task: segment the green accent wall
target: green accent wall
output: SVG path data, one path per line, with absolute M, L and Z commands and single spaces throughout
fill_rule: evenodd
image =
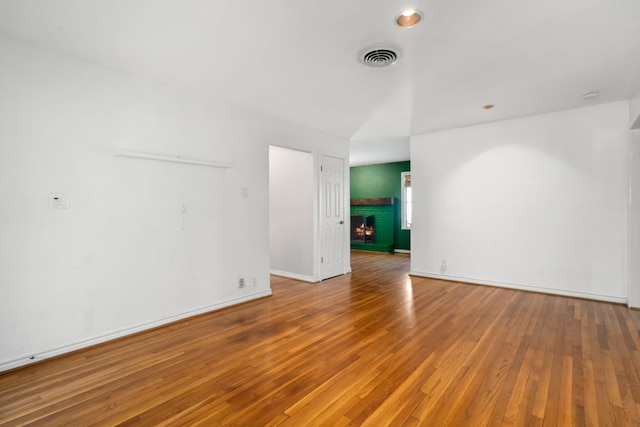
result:
M 398 200 L 394 207 L 395 211 L 393 216 L 395 225 L 394 229 L 393 244 L 396 249 L 410 250 L 410 230 L 401 230 L 401 172 L 411 171 L 409 161 L 388 163 L 353 167 L 350 168 L 350 198 L 377 198 L 394 197 Z M 360 209 L 351 208 L 354 214 L 360 214 Z M 387 250 L 389 249 L 378 248 L 370 246 L 371 250 Z M 359 249 L 368 249 L 366 245 L 357 245 Z

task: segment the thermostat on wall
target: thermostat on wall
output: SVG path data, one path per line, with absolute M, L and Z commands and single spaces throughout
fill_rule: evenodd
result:
M 70 207 L 69 194 L 56 193 L 54 194 L 50 194 L 50 208 L 55 209 L 69 209 Z

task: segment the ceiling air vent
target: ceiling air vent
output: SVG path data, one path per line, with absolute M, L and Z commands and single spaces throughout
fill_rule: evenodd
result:
M 384 67 L 389 66 L 397 62 L 400 56 L 398 48 L 384 46 L 386 47 L 380 47 L 368 48 L 361 51 L 359 57 L 360 61 L 364 64 L 373 67 Z

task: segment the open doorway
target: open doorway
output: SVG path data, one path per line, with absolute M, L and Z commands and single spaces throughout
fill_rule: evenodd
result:
M 270 265 L 271 273 L 304 281 L 315 282 L 320 281 L 314 269 L 317 235 L 315 221 L 315 205 L 316 192 L 314 188 L 314 159 L 311 153 L 274 146 L 269 146 L 269 207 Z

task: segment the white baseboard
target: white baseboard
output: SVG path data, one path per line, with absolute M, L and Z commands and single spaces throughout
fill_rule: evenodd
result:
M 438 279 L 457 282 L 484 285 L 512 289 L 572 297 L 616 303 L 627 304 L 627 298 L 608 295 L 597 294 L 593 293 L 572 291 L 534 286 L 511 283 L 491 281 L 465 277 L 461 277 L 425 272 L 411 270 L 409 274 L 414 276 Z
M 410 250 L 400 249 L 394 249 L 395 253 L 401 253 L 410 254 L 411 252 Z
M 107 334 L 85 340 L 80 341 L 61 347 L 40 352 L 10 361 L 0 362 L 0 372 L 6 371 L 30 364 L 39 361 L 92 346 L 164 325 L 201 314 L 214 311 L 256 299 L 272 295 L 271 289 L 253 293 L 187 312 L 166 318 L 124 329 Z
M 270 274 L 283 277 L 284 277 L 306 282 L 315 283 L 322 281 L 319 277 L 315 277 L 302 275 L 294 273 L 271 269 Z

